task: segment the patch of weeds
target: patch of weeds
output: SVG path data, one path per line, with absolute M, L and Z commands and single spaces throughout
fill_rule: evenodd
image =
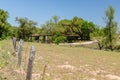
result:
M 45 79 L 43 80 L 54 80 L 50 77 L 45 77 Z
M 1 53 L 0 56 L 0 68 L 3 68 L 5 66 L 9 63 L 10 55 L 7 53 Z
M 7 77 L 5 77 L 1 72 L 0 74 L 0 80 L 8 80 Z

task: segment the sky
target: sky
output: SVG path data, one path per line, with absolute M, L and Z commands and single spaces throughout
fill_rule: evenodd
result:
M 100 26 L 105 26 L 105 22 L 103 18 L 105 17 L 105 12 L 111 4 L 115 10 L 115 20 L 118 24 L 119 27 L 120 25 L 120 0 L 1 0 L 0 3 L 0 8 L 3 9 L 9 13 L 9 17 L 8 22 L 15 26 L 16 25 L 18 25 L 16 21 L 15 23 L 15 17 L 22 17 L 22 18 L 26 17 L 30 20 L 32 20 L 38 23 L 38 27 L 39 26 L 43 24 L 48 20 L 54 16 L 56 15 L 60 17 L 60 19 L 71 19 L 75 16 L 77 16 L 83 18 L 85 20 L 91 21 Z

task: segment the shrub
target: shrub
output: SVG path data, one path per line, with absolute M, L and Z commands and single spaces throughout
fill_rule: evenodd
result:
M 120 51 L 120 45 L 116 45 L 115 48 L 115 50 Z
M 54 43 L 58 45 L 59 45 L 60 42 L 64 42 L 66 39 L 66 37 L 62 36 L 60 32 L 56 32 L 54 36 L 53 37 Z

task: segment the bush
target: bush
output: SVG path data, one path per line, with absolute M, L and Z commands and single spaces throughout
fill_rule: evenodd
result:
M 64 42 L 66 39 L 66 37 L 62 36 L 60 32 L 56 32 L 54 36 L 53 37 L 54 43 L 58 45 L 59 45 L 60 42 Z
M 120 51 L 120 45 L 116 45 L 115 48 L 115 50 Z
M 65 39 L 65 37 L 64 36 L 60 36 L 56 38 L 55 37 L 54 43 L 58 45 L 59 45 L 59 43 L 64 41 Z

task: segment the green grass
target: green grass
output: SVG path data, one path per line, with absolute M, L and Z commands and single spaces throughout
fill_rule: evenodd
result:
M 33 69 L 33 80 L 41 80 L 42 75 L 45 63 L 46 64 L 47 64 L 46 72 L 45 76 L 45 80 L 90 80 L 94 79 L 99 80 L 110 80 L 110 78 L 107 78 L 106 75 L 111 74 L 111 75 L 115 75 L 120 77 L 120 53 L 116 52 L 107 51 L 103 51 L 86 48 L 80 47 L 76 47 L 62 46 L 51 44 L 47 44 L 33 43 L 25 42 L 24 45 L 23 53 L 22 67 L 20 68 L 17 67 L 17 57 L 12 56 L 9 61 L 9 64 L 4 67 L 5 68 L 0 69 L 1 73 L 10 80 L 18 80 L 18 78 L 22 78 L 20 79 L 25 80 L 25 75 L 27 68 L 27 64 L 31 45 L 32 46 L 36 46 L 37 48 L 34 64 Z M 1 41 L 3 42 L 0 42 L 0 47 L 5 47 L 1 49 L 3 49 L 8 51 L 9 50 L 11 54 L 13 51 L 12 47 L 12 43 L 10 41 L 4 42 L 6 41 Z M 1 44 L 5 44 L 4 46 L 2 45 Z

